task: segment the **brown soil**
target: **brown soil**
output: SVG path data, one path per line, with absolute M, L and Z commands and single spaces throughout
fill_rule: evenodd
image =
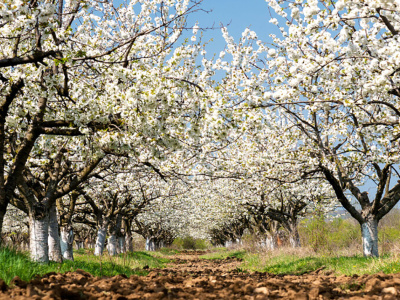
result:
M 131 299 L 300 299 L 400 299 L 400 274 L 387 275 L 380 273 L 372 275 L 354 276 L 335 276 L 327 274 L 322 274 L 323 270 L 299 276 L 289 275 L 275 275 L 263 273 L 241 273 L 236 270 L 241 261 L 233 258 L 221 260 L 205 260 L 197 258 L 199 253 L 191 253 L 187 252 L 173 257 L 175 261 L 165 269 L 152 269 L 146 277 L 132 276 L 128 278 L 124 275 L 120 275 L 110 278 L 105 277 L 101 278 L 93 276 L 82 270 L 63 274 L 49 273 L 40 278 L 34 279 L 28 283 L 15 278 L 9 288 L 0 279 L 0 299 L 112 299 L 116 300 Z

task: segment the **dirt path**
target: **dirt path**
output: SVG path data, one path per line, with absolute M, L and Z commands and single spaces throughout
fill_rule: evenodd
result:
M 174 261 L 164 269 L 152 269 L 147 277 L 132 276 L 128 278 L 123 275 L 107 278 L 94 277 L 85 271 L 79 270 L 62 274 L 51 273 L 27 283 L 14 278 L 13 287 L 8 287 L 0 281 L 0 299 L 112 299 L 116 300 L 131 299 L 300 299 L 380 299 L 384 300 L 395 299 L 400 299 L 400 274 L 390 275 L 379 274 L 349 277 L 345 276 L 334 276 L 315 273 L 298 276 L 289 275 L 283 276 L 260 273 L 241 273 L 235 270 L 240 265 L 240 261 L 234 258 L 221 260 L 209 260 L 199 259 L 198 253 L 176 255 L 172 257 Z

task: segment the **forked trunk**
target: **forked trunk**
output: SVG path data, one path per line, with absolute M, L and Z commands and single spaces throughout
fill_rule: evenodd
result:
M 110 255 L 112 256 L 116 256 L 118 252 L 117 251 L 117 240 L 116 235 L 112 234 L 108 239 L 108 242 L 107 249 Z
M 362 223 L 361 224 L 362 241 L 363 249 L 363 255 L 367 257 L 377 257 L 379 256 L 378 247 L 378 222 L 375 218 L 371 218 L 366 220 L 366 222 Z
M 44 213 L 40 215 L 30 214 L 30 252 L 32 260 L 36 262 L 45 263 L 49 263 L 48 244 L 48 235 L 49 221 L 49 217 L 47 213 Z
M 61 230 L 61 240 L 60 242 L 61 246 L 61 250 L 63 258 L 69 260 L 74 260 L 73 253 L 73 245 L 74 235 L 72 226 L 68 225 L 69 226 L 62 227 Z
M 55 204 L 50 207 L 49 212 L 49 233 L 48 237 L 49 255 L 49 259 L 56 262 L 62 263 L 63 259 L 62 258 L 62 254 L 61 250 L 59 234 L 57 217 L 57 213 Z
M 94 255 L 99 256 L 103 254 L 106 237 L 106 230 L 107 226 L 103 226 L 98 229 L 98 230 L 95 247 Z

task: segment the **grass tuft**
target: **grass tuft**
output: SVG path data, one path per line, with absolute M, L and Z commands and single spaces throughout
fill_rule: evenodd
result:
M 75 261 L 64 261 L 62 264 L 53 262 L 46 264 L 42 264 L 31 261 L 26 253 L 21 253 L 9 248 L 0 248 L 0 276 L 8 285 L 15 276 L 19 276 L 23 281 L 28 281 L 37 275 L 43 275 L 50 272 L 64 273 L 70 271 L 74 271 L 77 269 L 82 269 L 90 273 L 94 276 L 114 276 L 120 274 L 125 274 L 126 276 L 135 275 L 147 275 L 149 272 L 142 268 L 146 266 L 150 268 L 163 268 L 170 260 L 165 258 L 155 257 L 145 252 L 133 252 L 113 257 L 106 255 L 99 257 L 89 254 L 88 251 L 83 252 L 79 250 L 74 253 L 75 257 Z
M 332 272 L 336 275 L 373 274 L 373 273 L 382 272 L 387 274 L 400 272 L 400 262 L 396 255 L 383 255 L 378 258 L 369 258 L 358 255 L 350 256 L 319 255 L 311 254 L 303 249 L 299 249 L 296 251 L 292 249 L 282 249 L 272 252 L 263 252 L 253 253 L 240 250 L 227 250 L 223 249 L 219 251 L 201 256 L 204 259 L 223 259 L 229 257 L 236 257 L 244 260 L 237 268 L 243 271 L 257 272 L 266 272 L 276 274 L 288 274 L 299 275 L 313 272 L 319 269 L 323 269 L 322 272 Z

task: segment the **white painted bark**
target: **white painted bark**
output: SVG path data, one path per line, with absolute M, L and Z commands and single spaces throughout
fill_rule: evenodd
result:
M 103 226 L 98 229 L 97 237 L 95 247 L 94 255 L 98 256 L 102 255 L 104 248 L 106 237 L 106 226 Z
M 233 244 L 233 242 L 231 241 L 225 241 L 225 247 L 228 248 L 232 246 Z
M 49 217 L 47 213 L 42 218 L 36 219 L 31 214 L 30 219 L 30 251 L 31 259 L 36 262 L 45 263 L 49 262 L 48 236 Z
M 363 255 L 367 257 L 377 257 L 379 256 L 378 245 L 378 223 L 375 219 L 371 219 L 366 221 L 366 222 L 361 224 L 362 241 L 363 249 Z
M 61 242 L 60 240 L 61 247 L 61 251 L 64 259 L 70 260 L 74 261 L 73 252 L 73 245 L 74 235 L 73 231 L 72 226 L 66 226 L 61 229 Z
M 123 235 L 118 237 L 118 253 L 126 253 L 126 244 L 125 235 Z
M 272 235 L 267 235 L 267 237 L 265 239 L 265 246 L 267 250 L 271 250 L 271 251 L 276 249 L 276 238 Z
M 145 247 L 146 251 L 155 251 L 156 249 L 155 243 L 155 239 L 152 237 L 148 238 L 146 238 L 146 242 Z
M 118 252 L 117 251 L 117 239 L 115 235 L 111 235 L 108 239 L 108 243 L 107 247 L 108 253 L 112 256 L 116 256 Z
M 301 247 L 300 237 L 298 231 L 297 221 L 290 224 L 289 233 L 289 242 L 292 248 L 297 248 Z
M 63 261 L 60 243 L 59 233 L 58 227 L 59 229 L 57 218 L 57 213 L 56 206 L 52 205 L 49 210 L 49 233 L 48 237 L 49 255 L 49 259 L 53 261 L 61 263 Z

